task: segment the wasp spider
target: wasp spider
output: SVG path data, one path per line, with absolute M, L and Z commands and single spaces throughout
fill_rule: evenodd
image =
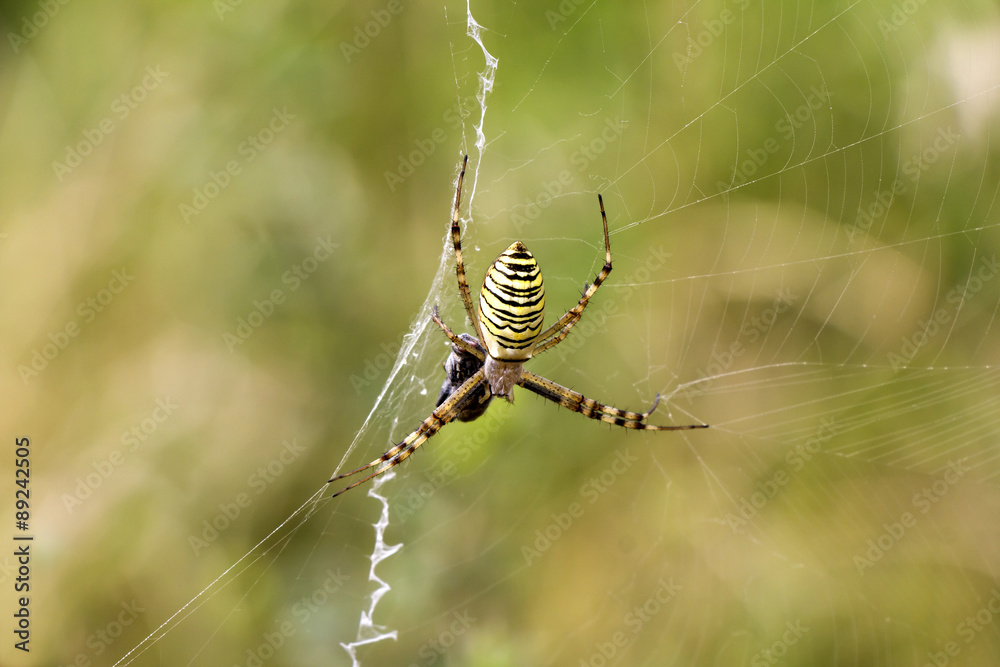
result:
M 435 306 L 432 319 L 452 342 L 452 352 L 444 365 L 446 376 L 435 408 L 417 429 L 374 461 L 328 480 L 334 482 L 373 468 L 373 472 L 337 492 L 334 497 L 371 479 L 403 461 L 445 425 L 453 420 L 472 421 L 483 414 L 494 396 L 510 399 L 513 387 L 517 385 L 587 417 L 630 429 L 668 431 L 703 428 L 708 425 L 661 426 L 644 423 L 659 402 L 659 395 L 650 410 L 643 413 L 630 412 L 602 404 L 524 369 L 522 365 L 533 356 L 553 347 L 565 339 L 612 268 L 608 226 L 602 198 L 598 195 L 604 230 L 606 264 L 584 292 L 578 303 L 547 329 L 542 329 L 545 299 L 542 277 L 536 260 L 520 241 L 514 242 L 496 259 L 486 274 L 479 296 L 479 318 L 474 312 L 462 255 L 459 216 L 462 185 L 468 158 L 466 155 L 458 180 L 451 224 L 459 291 L 467 314 L 476 331 L 476 336 L 464 333 L 457 335 L 440 319 Z

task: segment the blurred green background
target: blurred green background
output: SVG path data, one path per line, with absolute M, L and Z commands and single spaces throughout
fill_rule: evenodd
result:
M 0 20 L 0 274 L 5 438 L 32 438 L 32 652 L 12 648 L 13 558 L 0 571 L 4 665 L 110 665 L 129 653 L 136 665 L 342 665 L 376 585 L 368 579 L 380 505 L 361 488 L 331 502 L 321 497 L 330 474 L 369 461 L 415 428 L 434 406 L 448 347 L 428 319 L 434 303 L 454 329 L 466 330 L 445 237 L 460 156 L 471 155 L 462 211 L 470 281 L 477 288 L 491 259 L 516 238 L 533 250 L 545 277 L 551 321 L 572 304 L 603 262 L 596 194 L 603 193 L 613 235 L 614 271 L 569 339 L 528 368 L 618 408 L 644 409 L 662 393 L 654 423 L 711 423 L 710 431 L 623 433 L 520 392 L 515 406 L 495 404 L 481 421 L 447 426 L 380 488 L 389 499 L 387 543 L 404 545 L 375 569 L 390 586 L 373 619 L 398 637 L 356 649 L 362 665 L 983 665 L 1000 659 L 1000 545 L 998 541 L 998 230 L 1000 15 L 996 3 L 691 1 L 623 6 L 613 3 L 471 3 L 484 46 L 499 64 L 482 106 L 483 49 L 470 37 L 463 3 L 173 2 L 5 2 Z M 12 453 L 4 459 L 4 517 L 13 515 Z

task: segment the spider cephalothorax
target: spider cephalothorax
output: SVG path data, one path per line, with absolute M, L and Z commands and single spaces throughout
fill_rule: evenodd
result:
M 612 269 L 608 226 L 602 198 L 598 195 L 604 231 L 605 264 L 576 305 L 546 329 L 542 330 L 544 311 L 544 288 L 540 270 L 534 257 L 520 241 L 511 244 L 491 265 L 480 291 L 478 319 L 475 314 L 463 262 L 459 213 L 462 187 L 468 157 L 466 155 L 457 184 L 451 226 L 459 291 L 467 315 L 477 334 L 454 334 L 438 316 L 436 307 L 432 317 L 452 343 L 452 352 L 445 364 L 446 377 L 436 407 L 417 429 L 374 461 L 330 480 L 336 481 L 371 468 L 376 470 L 337 492 L 336 496 L 369 480 L 403 461 L 451 420 L 472 421 L 483 414 L 493 396 L 510 397 L 513 386 L 519 385 L 547 399 L 590 418 L 636 430 L 666 431 L 705 428 L 706 424 L 663 426 L 644 423 L 660 400 L 644 413 L 630 412 L 599 403 L 523 368 L 524 362 L 564 340 Z

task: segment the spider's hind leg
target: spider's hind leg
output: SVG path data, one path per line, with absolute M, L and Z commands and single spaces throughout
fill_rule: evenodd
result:
M 466 403 L 484 383 L 484 376 L 481 370 L 474 373 L 423 421 L 418 428 L 409 434 L 405 439 L 388 450 L 378 458 L 369 463 L 349 472 L 331 478 L 328 483 L 338 481 L 374 467 L 375 471 L 345 487 L 332 496 L 335 497 L 370 480 L 402 462 L 447 424 L 460 416 L 463 407 Z
M 667 426 L 649 424 L 645 422 L 658 405 L 659 395 L 650 410 L 643 413 L 636 413 L 600 403 L 538 375 L 525 371 L 519 384 L 529 390 L 547 399 L 587 417 L 629 429 L 659 431 L 669 431 L 708 428 L 706 424 Z

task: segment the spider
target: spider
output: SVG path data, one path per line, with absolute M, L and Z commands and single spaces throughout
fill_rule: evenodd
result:
M 479 297 L 479 318 L 474 312 L 462 254 L 459 215 L 462 187 L 468 156 L 464 157 L 457 185 L 451 224 L 458 286 L 466 313 L 476 332 L 476 337 L 466 333 L 457 335 L 439 318 L 436 305 L 431 318 L 453 344 L 451 354 L 444 364 L 446 376 L 435 408 L 419 427 L 372 462 L 330 479 L 331 483 L 373 468 L 377 470 L 335 493 L 335 497 L 370 480 L 402 462 L 445 425 L 454 420 L 471 421 L 483 415 L 494 395 L 512 402 L 511 391 L 517 385 L 584 416 L 626 428 L 653 431 L 670 431 L 705 428 L 707 424 L 664 426 L 644 423 L 659 403 L 659 394 L 651 408 L 643 413 L 625 411 L 595 401 L 523 368 L 524 363 L 534 356 L 555 346 L 565 339 L 612 268 L 608 226 L 602 198 L 598 195 L 603 225 L 606 260 L 603 268 L 585 290 L 578 303 L 547 329 L 542 330 L 544 307 L 544 286 L 537 262 L 521 241 L 516 241 L 500 254 L 486 273 Z

